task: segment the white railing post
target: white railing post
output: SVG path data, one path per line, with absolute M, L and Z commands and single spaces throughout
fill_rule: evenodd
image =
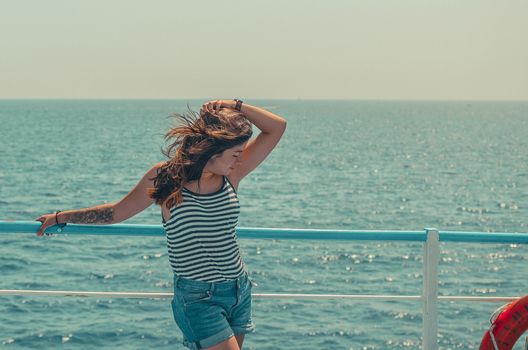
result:
M 437 315 L 438 289 L 438 272 L 439 250 L 439 234 L 437 229 L 425 229 L 426 233 L 426 241 L 424 245 L 424 254 L 423 261 L 424 265 L 423 284 L 423 320 L 422 343 L 422 350 L 438 350 L 437 335 L 438 324 Z

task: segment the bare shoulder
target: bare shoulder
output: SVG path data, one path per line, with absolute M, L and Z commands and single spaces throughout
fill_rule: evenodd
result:
M 152 169 L 155 169 L 156 170 L 160 168 L 167 163 L 164 161 L 160 161 L 162 162 L 159 162 L 153 165 Z
M 157 172 L 160 168 L 166 164 L 166 162 L 165 162 L 161 161 L 163 162 L 159 162 L 153 165 L 151 169 L 148 171 L 152 172 L 157 173 Z
M 159 169 L 166 163 L 164 162 L 160 162 L 155 164 L 146 172 L 146 173 L 144 177 L 151 183 L 153 183 L 154 179 L 158 174 Z

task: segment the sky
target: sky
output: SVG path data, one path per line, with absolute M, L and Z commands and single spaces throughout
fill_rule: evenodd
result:
M 448 0 L 363 0 L 279 0 L 187 1 L 165 0 L 144 1 L 126 0 L 0 0 L 0 99 L 31 98 L 48 99 L 175 99 L 214 98 L 266 99 L 497 100 L 528 100 L 528 1 Z

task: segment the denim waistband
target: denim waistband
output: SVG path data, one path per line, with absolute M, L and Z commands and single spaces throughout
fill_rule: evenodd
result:
M 238 278 L 226 281 L 218 282 L 208 282 L 190 279 L 174 274 L 174 287 L 183 286 L 194 287 L 206 290 L 218 290 L 216 291 L 226 290 L 226 291 L 235 289 L 240 287 L 248 278 L 248 274 L 245 270 Z

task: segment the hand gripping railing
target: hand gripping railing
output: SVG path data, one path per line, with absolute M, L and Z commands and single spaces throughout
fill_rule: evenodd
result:
M 372 231 L 350 230 L 294 229 L 262 228 L 244 228 L 238 227 L 236 231 L 239 238 L 272 239 L 336 240 L 395 241 L 405 241 L 424 242 L 424 271 L 422 295 L 397 296 L 393 295 L 305 294 L 253 294 L 254 297 L 261 298 L 343 299 L 408 300 L 423 301 L 423 326 L 422 349 L 431 350 L 437 350 L 437 301 L 470 301 L 511 302 L 518 297 L 485 297 L 463 296 L 438 296 L 438 276 L 439 242 L 520 243 L 528 243 L 528 233 L 494 233 L 439 231 L 435 229 L 426 229 L 422 231 Z M 45 233 L 51 234 L 55 233 L 93 235 L 162 236 L 166 235 L 162 225 L 135 225 L 125 224 L 103 225 L 83 225 L 69 224 L 62 229 L 57 226 L 50 226 Z M 37 295 L 60 296 L 82 296 L 144 298 L 173 298 L 173 293 L 123 292 L 108 292 L 9 290 L 0 290 L 0 295 Z M 41 222 L 25 221 L 0 221 L 0 233 L 6 234 L 23 233 L 36 234 Z

